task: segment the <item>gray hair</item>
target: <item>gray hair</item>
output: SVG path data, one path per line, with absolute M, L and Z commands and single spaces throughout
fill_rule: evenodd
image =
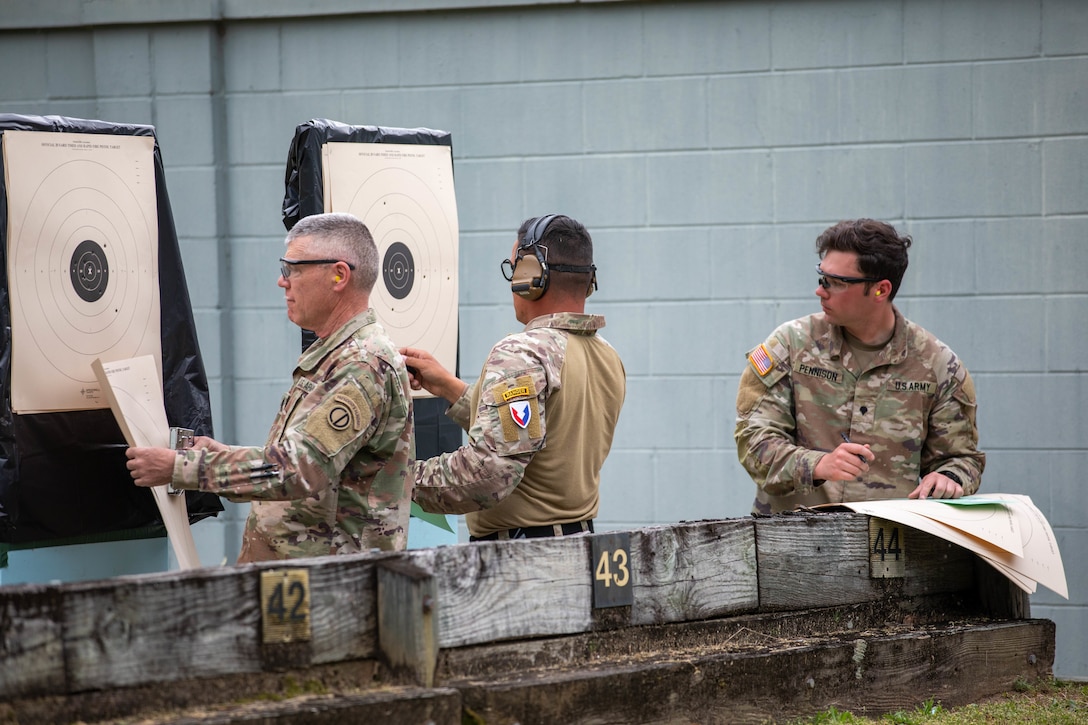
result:
M 379 268 L 377 247 L 370 231 L 360 219 L 351 214 L 334 212 L 311 215 L 299 220 L 286 235 L 285 245 L 301 237 L 310 237 L 314 251 L 321 255 L 346 262 L 355 267 L 352 277 L 358 287 L 369 294 L 377 280 Z

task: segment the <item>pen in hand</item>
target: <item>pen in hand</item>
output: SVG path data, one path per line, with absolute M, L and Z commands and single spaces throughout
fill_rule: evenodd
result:
M 847 434 L 843 432 L 840 435 L 844 442 L 848 443 L 852 443 L 852 442 Z M 859 459 L 862 463 L 867 464 L 867 461 L 864 456 L 860 455 L 861 454 L 856 454 Z

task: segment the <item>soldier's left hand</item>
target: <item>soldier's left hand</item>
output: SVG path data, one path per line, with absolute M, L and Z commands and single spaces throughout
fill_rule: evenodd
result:
M 927 498 L 944 499 L 953 499 L 962 497 L 964 493 L 962 486 L 946 476 L 938 472 L 931 472 L 924 477 L 914 491 L 909 494 L 907 498 L 923 500 Z

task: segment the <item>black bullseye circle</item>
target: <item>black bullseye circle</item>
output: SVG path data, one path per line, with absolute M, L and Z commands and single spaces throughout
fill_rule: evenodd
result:
M 93 240 L 84 240 L 75 248 L 70 261 L 70 277 L 74 290 L 81 299 L 87 302 L 94 302 L 100 299 L 107 289 L 109 278 L 109 270 L 107 258 L 101 246 Z
M 394 242 L 387 250 L 384 256 L 382 268 L 383 277 L 386 288 L 395 299 L 403 299 L 409 295 L 413 287 L 415 272 L 415 263 L 411 252 L 407 246 L 400 242 Z

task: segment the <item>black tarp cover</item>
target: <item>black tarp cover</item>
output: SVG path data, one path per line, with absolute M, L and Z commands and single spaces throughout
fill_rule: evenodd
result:
M 0 172 L 0 331 L 3 335 L 0 362 L 0 544 L 13 545 L 63 543 L 134 538 L 133 530 L 151 530 L 154 536 L 166 534 L 150 489 L 135 487 L 126 467 L 125 440 L 109 409 L 21 415 L 13 414 L 11 406 L 11 316 L 7 272 L 8 213 L 5 175 Z M 157 205 L 159 278 L 164 399 L 170 425 L 191 428 L 201 435 L 213 435 L 207 379 L 200 354 L 159 147 L 156 140 L 154 154 Z M 110 123 L 57 116 L 0 115 L 0 136 L 7 130 L 146 136 L 155 136 L 154 126 Z M 186 496 L 190 522 L 216 514 L 224 508 L 215 494 L 188 491 Z
M 376 126 L 354 126 L 327 119 L 313 119 L 297 126 L 288 154 L 285 178 L 285 195 L 282 207 L 283 224 L 289 231 L 301 218 L 324 212 L 322 157 L 322 146 L 327 142 L 383 143 L 453 146 L 450 132 L 422 128 L 411 129 Z M 436 398 L 423 398 L 415 401 L 414 409 L 415 417 L 416 455 L 420 460 L 457 449 L 461 445 L 462 431 L 454 422 L 444 415 L 446 401 Z M 307 347 L 313 340 L 312 333 L 304 332 L 302 346 Z

